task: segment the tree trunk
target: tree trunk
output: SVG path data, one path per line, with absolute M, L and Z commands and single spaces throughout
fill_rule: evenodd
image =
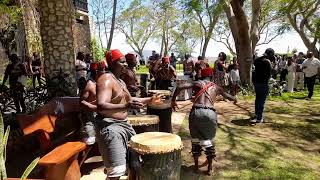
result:
M 19 0 L 20 6 L 22 7 L 23 11 L 22 10 L 24 26 L 25 30 L 26 48 L 25 52 L 30 56 L 33 52 L 37 52 L 41 54 L 43 54 L 41 44 L 41 38 L 40 34 L 39 23 L 40 19 L 39 14 L 36 9 L 38 5 L 37 3 L 31 0 Z
M 259 36 L 258 23 L 260 22 L 258 22 L 261 10 L 261 0 L 252 0 L 252 14 L 251 25 L 250 34 L 252 45 L 252 54 L 254 54 L 255 48 L 260 38 Z
M 210 39 L 210 38 L 205 37 L 202 50 L 201 56 L 204 58 L 206 54 L 206 50 L 208 46 Z
M 251 82 L 251 75 L 252 55 L 252 46 L 249 33 L 249 24 L 245 13 L 243 7 L 243 3 L 241 3 L 237 0 L 232 0 L 231 3 L 232 9 L 235 16 L 236 21 L 238 29 L 239 44 L 239 48 L 237 51 L 239 64 L 240 66 L 240 77 L 243 84 L 250 84 Z
M 164 39 L 162 35 L 161 40 L 161 42 L 160 55 L 162 55 L 164 46 Z
M 25 56 L 27 55 L 31 55 L 28 52 L 28 48 L 26 40 L 26 31 L 25 26 L 23 21 L 21 21 L 17 26 L 17 28 L 15 34 L 16 50 L 16 54 L 21 57 L 22 60 L 25 60 Z
M 113 2 L 113 12 L 112 17 L 111 28 L 108 42 L 107 49 L 108 50 L 110 50 L 112 43 L 113 36 L 115 25 L 116 12 L 117 4 L 117 0 L 113 0 L 114 4 Z
M 48 81 L 48 92 L 50 97 L 57 95 L 62 96 L 72 96 L 76 95 L 77 85 L 76 87 L 75 72 L 75 65 L 74 42 L 73 34 L 74 12 L 73 6 L 71 1 L 67 0 L 41 0 L 40 3 L 41 17 L 40 15 L 41 27 L 41 35 L 44 53 L 44 65 L 46 77 Z M 67 77 L 63 76 L 66 75 Z
M 144 60 L 143 51 L 144 50 L 139 49 L 138 52 L 137 52 L 140 57 L 140 59 Z

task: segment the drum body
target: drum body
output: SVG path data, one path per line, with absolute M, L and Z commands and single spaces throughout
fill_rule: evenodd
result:
M 182 143 L 180 137 L 176 135 L 167 133 L 157 132 L 148 132 L 133 136 L 129 142 L 130 150 L 138 154 L 140 160 L 140 164 L 135 170 L 135 179 L 142 180 L 180 180 L 180 174 L 182 161 L 181 156 Z
M 159 131 L 161 132 L 165 132 L 172 133 L 172 128 L 171 119 L 172 111 L 171 104 L 169 100 L 167 100 L 160 104 L 149 104 L 147 108 L 147 114 L 151 115 L 155 115 L 159 116 L 160 121 L 159 124 Z
M 138 134 L 146 132 L 155 132 L 159 131 L 159 117 L 155 115 L 129 115 L 128 118 L 128 123 L 131 124 L 136 133 Z

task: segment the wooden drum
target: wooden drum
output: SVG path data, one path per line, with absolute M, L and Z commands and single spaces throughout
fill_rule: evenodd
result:
M 133 136 L 129 142 L 129 146 L 132 151 L 140 155 L 140 159 L 141 163 L 136 173 L 136 179 L 143 180 L 179 180 L 182 161 L 181 158 L 181 149 L 183 147 L 180 136 L 168 133 L 158 132 L 146 132 Z
M 132 125 L 132 126 L 138 135 L 139 134 L 145 132 L 150 132 L 159 131 L 159 117 L 155 115 L 129 115 L 128 118 L 128 123 Z
M 161 132 L 165 132 L 172 133 L 171 116 L 172 115 L 171 100 L 165 100 L 164 102 L 160 103 L 152 104 L 148 104 L 147 109 L 147 114 L 151 115 L 155 115 L 159 116 L 160 121 L 159 124 L 159 131 Z
M 148 93 L 150 95 L 156 94 L 166 96 L 164 97 L 169 98 L 171 94 L 171 91 L 167 90 L 149 90 Z

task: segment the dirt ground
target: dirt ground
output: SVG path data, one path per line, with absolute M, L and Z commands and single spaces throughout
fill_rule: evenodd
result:
M 317 179 L 320 175 L 319 171 L 320 167 L 320 110 L 319 100 L 311 101 L 302 100 L 284 101 L 268 101 L 265 110 L 266 122 L 262 124 L 256 125 L 249 123 L 249 119 L 253 116 L 254 108 L 253 99 L 249 100 L 240 100 L 236 105 L 231 102 L 221 101 L 215 104 L 215 108 L 218 114 L 218 129 L 216 137 L 216 147 L 217 161 L 213 163 L 213 173 L 210 177 L 204 174 L 206 167 L 202 167 L 200 173 L 193 173 L 193 161 L 191 151 L 191 145 L 188 124 L 188 117 L 192 104 L 190 101 L 178 101 L 179 109 L 174 113 L 172 118 L 173 132 L 181 137 L 184 147 L 182 150 L 182 159 L 181 180 L 216 179 L 228 179 L 232 178 L 255 179 Z M 87 163 L 81 168 L 82 172 L 82 176 L 81 180 L 104 179 L 103 166 L 101 161 L 101 157 L 96 157 L 90 160 L 98 163 Z M 205 154 L 200 157 L 200 164 L 206 161 Z M 19 158 L 19 164 L 23 164 L 24 160 Z

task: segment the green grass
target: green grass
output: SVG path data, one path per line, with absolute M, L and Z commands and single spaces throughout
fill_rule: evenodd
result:
M 149 69 L 144 65 L 142 65 L 138 67 L 136 73 L 139 74 L 144 74 L 149 73 Z M 181 64 L 177 64 L 176 67 L 176 71 L 179 72 L 183 72 L 183 65 Z
M 179 133 L 184 141 L 185 147 L 183 157 L 182 179 L 268 179 L 319 179 L 320 175 L 320 85 L 317 85 L 313 99 L 310 101 L 304 99 L 308 93 L 304 91 L 296 93 L 285 93 L 283 97 L 272 97 L 267 101 L 265 113 L 266 123 L 253 126 L 248 123 L 249 112 L 253 113 L 254 99 L 249 99 L 241 100 L 239 105 L 250 112 L 238 110 L 231 105 L 233 107 L 224 107 L 225 109 L 218 109 L 218 112 L 225 113 L 229 108 L 235 112 L 229 112 L 223 116 L 219 116 L 219 126 L 216 137 L 217 162 L 214 162 L 214 173 L 211 177 L 201 174 L 196 174 L 191 171 L 192 159 L 190 152 L 190 137 L 188 127 L 188 119 L 184 120 L 182 127 Z M 240 112 L 241 114 L 233 115 Z

